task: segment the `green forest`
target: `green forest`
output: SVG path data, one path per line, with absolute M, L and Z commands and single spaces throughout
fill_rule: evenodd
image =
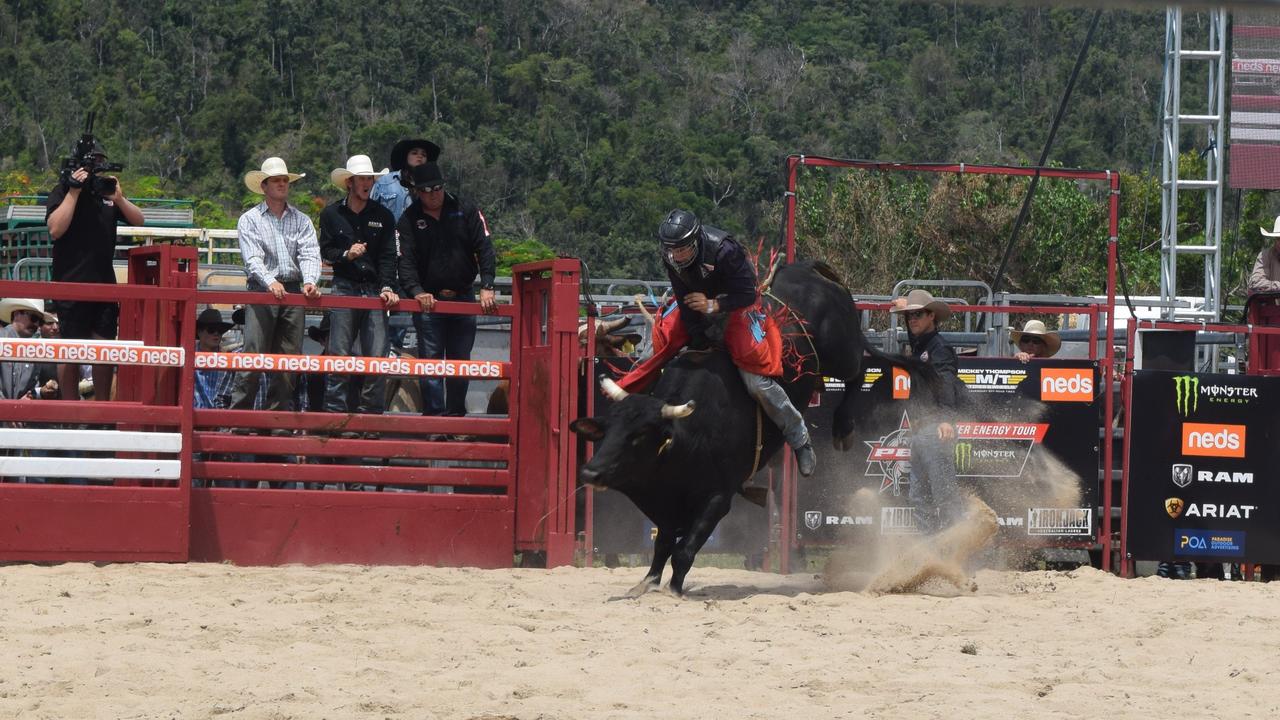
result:
M 779 241 L 787 155 L 1004 164 L 1036 162 L 1093 9 L 860 0 L 753 0 L 690 2 L 579 0 L 341 3 L 330 0 L 189 3 L 160 0 L 5 0 L 0 18 L 0 191 L 23 194 L 49 189 L 89 110 L 98 111 L 97 131 L 122 173 L 127 195 L 196 198 L 198 224 L 226 228 L 254 200 L 239 178 L 274 154 L 306 174 L 293 199 L 312 215 L 338 195 L 326 177 L 351 154 L 366 153 L 382 166 L 394 141 L 427 136 L 444 148 L 441 161 L 453 190 L 478 202 L 490 220 L 506 262 L 555 253 L 582 257 L 596 277 L 656 277 L 661 273 L 652 234 L 665 211 L 681 205 L 736 233 L 750 249 Z M 890 178 L 864 173 L 806 169 L 801 176 L 797 230 L 802 253 L 832 260 L 857 292 L 886 292 L 901 276 L 991 279 L 1027 182 L 978 178 Z M 1163 12 L 1105 11 L 1051 154 L 1051 164 L 1124 172 L 1122 249 L 1135 293 L 1158 287 L 1160 208 L 1157 123 L 1164 41 Z M 1005 285 L 1021 292 L 1100 292 L 1104 268 L 1105 192 L 1072 183 L 1044 182 Z M 1230 289 L 1260 245 L 1256 227 L 1271 210 L 1263 194 L 1246 194 L 1227 211 L 1228 242 L 1238 243 L 1223 280 Z M 1203 148 L 1187 145 L 1185 158 L 1194 166 Z

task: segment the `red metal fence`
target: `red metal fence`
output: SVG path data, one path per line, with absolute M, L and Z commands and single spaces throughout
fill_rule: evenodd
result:
M 88 485 L 0 482 L 0 560 L 73 560 L 232 561 L 240 564 L 341 563 L 511 566 L 516 552 L 544 555 L 548 567 L 573 561 L 576 459 L 567 426 L 577 408 L 579 264 L 568 259 L 518 265 L 513 272 L 513 304 L 499 306 L 496 315 L 511 319 L 511 362 L 490 364 L 512 383 L 509 417 L 437 417 L 193 409 L 195 313 L 198 305 L 240 303 L 304 305 L 309 308 L 380 309 L 380 300 L 329 296 L 310 301 L 293 294 L 278 302 L 268 293 L 197 292 L 194 250 L 160 245 L 135 249 L 130 256 L 130 284 L 112 287 L 109 298 L 121 302 L 120 339 L 181 352 L 180 367 L 141 362 L 120 365 L 115 399 L 111 402 L 0 400 L 0 437 L 30 437 L 30 425 L 44 426 L 46 435 L 67 439 L 62 448 L 108 456 L 48 458 L 3 457 L 0 474 L 32 476 L 37 466 L 99 479 Z M 0 296 L 103 301 L 102 285 L 0 282 Z M 173 464 L 160 449 L 176 435 L 176 479 L 154 479 Z M 434 312 L 477 315 L 478 304 L 440 302 Z M 379 489 L 377 493 L 318 489 L 337 484 Z M 259 481 L 308 489 L 258 489 Z M 417 311 L 416 302 L 404 301 L 397 310 Z M 85 424 L 105 425 L 105 431 L 84 429 Z M 250 487 L 211 487 L 232 482 Z

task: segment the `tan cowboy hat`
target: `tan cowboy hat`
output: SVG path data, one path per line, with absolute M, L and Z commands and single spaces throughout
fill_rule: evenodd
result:
M 1261 234 L 1265 236 L 1274 238 L 1276 237 L 1280 237 L 1280 216 L 1277 216 L 1274 222 L 1273 230 L 1269 232 L 1265 227 L 1260 227 Z
M 0 321 L 11 324 L 13 312 L 20 310 L 27 310 L 39 314 L 45 322 L 52 322 L 58 318 L 44 311 L 44 300 L 38 299 L 11 298 L 0 301 Z
M 353 176 L 370 177 L 379 177 L 387 172 L 376 172 L 373 168 L 371 160 L 368 155 L 356 155 L 349 158 L 344 168 L 338 168 L 331 171 L 330 178 L 334 185 L 343 190 L 347 190 L 347 180 Z
M 244 181 L 249 190 L 257 194 L 264 194 L 261 183 L 268 178 L 280 176 L 288 177 L 290 184 L 306 176 L 304 174 L 289 173 L 284 160 L 278 157 L 269 157 L 263 163 L 261 169 L 246 173 Z
M 889 311 L 895 313 L 919 310 L 928 310 L 934 313 L 936 322 L 940 323 L 946 320 L 951 316 L 952 312 L 946 303 L 935 299 L 930 293 L 922 289 L 914 289 L 909 292 L 905 298 L 907 303 L 904 307 L 895 307 Z
M 1043 321 L 1033 319 L 1027 321 L 1021 331 L 1011 331 L 1011 342 L 1016 346 L 1023 335 L 1039 337 L 1044 341 L 1048 352 L 1044 357 L 1050 357 L 1056 354 L 1061 346 L 1061 339 L 1057 331 L 1048 331 Z

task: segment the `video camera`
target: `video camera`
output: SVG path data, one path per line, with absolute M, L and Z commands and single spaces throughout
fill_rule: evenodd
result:
M 123 171 L 124 165 L 117 163 L 108 163 L 101 161 L 106 152 L 93 135 L 93 129 L 96 113 L 92 111 L 87 116 L 84 132 L 73 148 L 71 155 L 64 160 L 60 179 L 70 187 L 83 187 L 87 184 L 91 192 L 102 197 L 110 197 L 116 193 L 116 179 L 100 176 L 100 173 Z M 71 175 L 78 169 L 85 169 L 90 176 L 83 181 L 76 181 Z

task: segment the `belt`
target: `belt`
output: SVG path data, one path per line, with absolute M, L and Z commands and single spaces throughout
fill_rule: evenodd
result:
M 444 298 L 452 298 L 456 297 L 460 294 L 456 291 L 448 289 L 441 289 L 434 295 Z

